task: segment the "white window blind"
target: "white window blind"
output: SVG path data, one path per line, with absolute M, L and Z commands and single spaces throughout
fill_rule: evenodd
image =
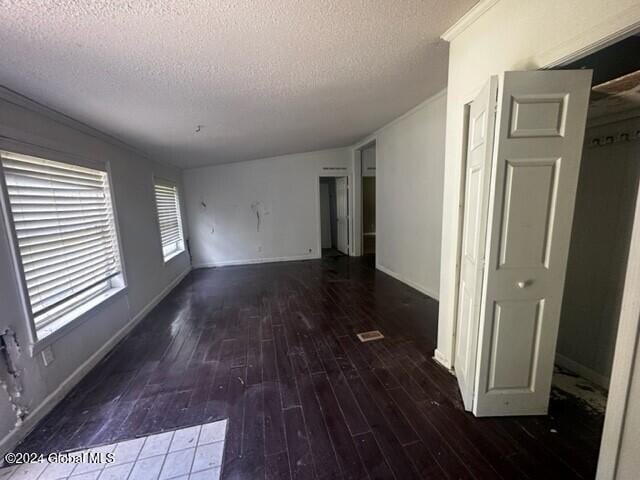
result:
M 121 272 L 108 180 L 106 172 L 59 162 L 10 153 L 0 152 L 8 198 L 31 309 L 36 328 L 46 325 L 77 308 L 111 288 L 111 279 Z
M 184 244 L 179 202 L 177 187 L 168 182 L 155 181 L 155 194 L 162 247 L 164 261 L 166 262 L 171 258 L 184 250 Z

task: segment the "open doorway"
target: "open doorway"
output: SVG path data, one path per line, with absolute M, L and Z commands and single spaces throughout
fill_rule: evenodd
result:
M 594 72 L 584 145 L 577 191 L 558 337 L 552 395 L 571 396 L 602 421 L 605 412 L 614 354 L 640 175 L 640 58 L 635 54 L 640 48 L 640 37 L 632 36 L 585 58 L 566 66 L 565 68 L 592 68 Z
M 361 150 L 362 170 L 362 253 L 368 262 L 375 266 L 376 242 L 376 144 L 374 143 Z
M 633 284 L 624 282 L 635 271 L 626 265 L 638 237 L 638 186 L 640 179 L 640 58 L 629 53 L 640 49 L 640 38 L 632 36 L 562 68 L 570 71 L 506 72 L 500 90 L 489 81 L 468 106 L 462 212 L 455 359 L 454 367 L 465 406 L 478 416 L 549 415 L 543 420 L 552 434 L 569 425 L 580 433 L 573 439 L 579 452 L 598 452 L 606 413 L 608 421 L 619 412 L 620 379 L 607 405 L 610 375 L 615 385 L 619 375 L 612 375 L 614 351 L 617 359 L 630 349 L 624 334 L 617 335 L 619 321 L 625 322 L 623 299 L 628 305 Z M 483 217 L 484 182 L 493 178 L 493 205 Z M 490 127 L 493 110 L 503 122 L 495 135 Z M 596 456 L 589 455 L 587 470 L 596 471 Z M 580 107 L 580 118 L 566 120 Z M 570 180 L 562 186 L 568 170 L 573 168 Z M 593 69 L 593 78 L 585 76 L 584 68 Z M 496 109 L 492 104 L 493 98 L 501 99 Z M 562 223 L 554 213 L 565 215 Z
M 348 177 L 320 177 L 319 181 L 320 205 L 320 225 L 322 257 L 335 257 L 344 255 L 348 255 Z

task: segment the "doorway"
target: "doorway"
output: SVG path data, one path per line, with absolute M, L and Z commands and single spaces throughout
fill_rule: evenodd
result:
M 640 50 L 640 37 L 632 36 L 563 68 L 592 68 L 594 73 L 571 235 L 558 337 L 553 385 L 556 392 L 574 397 L 601 417 L 605 413 L 619 321 L 640 175 L 640 58 L 628 53 Z
M 362 253 L 368 263 L 375 266 L 376 244 L 376 144 L 374 143 L 361 150 L 362 168 L 361 167 L 362 177 Z
M 320 219 L 320 226 L 322 257 L 336 257 L 348 254 L 349 247 L 348 242 L 349 235 L 348 228 L 348 177 L 320 177 L 319 181 Z
M 613 374 L 613 354 L 625 356 L 626 338 L 617 332 L 624 301 L 629 303 L 632 267 L 627 265 L 633 238 L 637 238 L 638 187 L 640 180 L 640 65 L 637 56 L 619 53 L 640 49 L 640 38 L 632 36 L 560 69 L 581 83 L 580 70 L 593 68 L 593 79 L 582 87 L 590 93 L 581 125 L 564 120 L 572 111 L 564 105 L 570 82 L 561 81 L 543 95 L 522 90 L 511 94 L 508 106 L 498 104 L 498 116 L 517 112 L 496 135 L 491 167 L 504 170 L 492 171 L 493 185 L 497 185 L 488 213 L 487 238 L 470 247 L 464 243 L 476 235 L 478 224 L 467 220 L 466 206 L 482 204 L 468 201 L 477 191 L 470 182 L 470 157 L 477 133 L 473 115 L 468 115 L 466 164 L 463 188 L 464 208 L 461 230 L 474 235 L 462 234 L 460 264 L 469 253 L 486 252 L 480 255 L 483 311 L 473 328 L 464 330 L 464 319 L 473 317 L 475 305 L 465 300 L 462 270 L 459 276 L 455 366 L 458 382 L 467 373 L 459 356 L 467 352 L 478 365 L 471 364 L 468 381 L 469 393 L 464 405 L 481 416 L 504 415 L 538 415 L 568 412 L 590 431 L 589 444 L 600 445 L 605 415 L 618 415 L 619 405 L 608 409 L 608 385 Z M 558 202 L 568 202 L 570 215 L 564 214 L 564 247 L 554 253 L 550 238 L 558 233 L 558 222 L 532 212 L 552 212 Z M 567 158 L 578 167 L 571 182 L 558 186 L 563 171 L 556 168 L 559 159 L 567 169 Z M 559 72 L 517 72 L 541 84 Z M 577 132 L 583 148 L 553 148 Z M 564 267 L 550 274 L 555 257 L 563 256 Z M 516 144 L 524 138 L 538 138 L 519 150 Z M 478 352 L 467 349 L 471 337 L 479 343 Z M 536 383 L 535 377 L 546 371 L 545 382 Z M 545 338 L 544 331 L 551 322 L 554 331 Z M 510 224 L 527 228 L 509 232 Z M 552 291 L 544 284 L 559 281 Z M 524 123 L 527 108 L 534 114 Z M 547 172 L 533 169 L 538 165 L 547 167 Z M 547 107 L 557 101 L 559 108 L 552 110 Z M 536 238 L 535 220 L 541 224 Z M 499 269 L 509 270 L 500 278 Z M 525 128 L 519 132 L 519 120 Z M 543 317 L 551 309 L 556 313 Z M 546 348 L 538 348 L 544 340 Z

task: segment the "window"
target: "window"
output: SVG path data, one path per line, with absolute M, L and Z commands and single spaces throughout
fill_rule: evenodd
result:
M 32 317 L 37 331 L 61 318 L 70 319 L 81 314 L 113 288 L 122 286 L 122 279 L 116 280 L 121 271 L 107 172 L 8 152 L 0 152 L 9 210 L 17 242 L 17 246 Z
M 184 244 L 179 202 L 178 193 L 176 185 L 168 182 L 156 180 L 154 185 L 157 210 L 160 232 L 163 256 L 165 263 L 175 256 L 184 251 Z

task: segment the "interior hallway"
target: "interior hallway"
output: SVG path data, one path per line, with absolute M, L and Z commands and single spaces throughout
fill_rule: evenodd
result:
M 485 478 L 592 478 L 595 472 L 602 421 L 562 395 L 552 398 L 549 417 L 475 418 L 463 410 L 455 378 L 431 360 L 437 334 L 437 302 L 372 268 L 360 259 L 341 257 L 313 261 L 195 270 L 118 345 L 33 431 L 17 450 L 51 452 L 113 442 L 160 431 L 229 418 L 221 478 L 265 479 L 306 478 Z M 386 339 L 364 344 L 358 342 L 354 333 L 380 328 Z

